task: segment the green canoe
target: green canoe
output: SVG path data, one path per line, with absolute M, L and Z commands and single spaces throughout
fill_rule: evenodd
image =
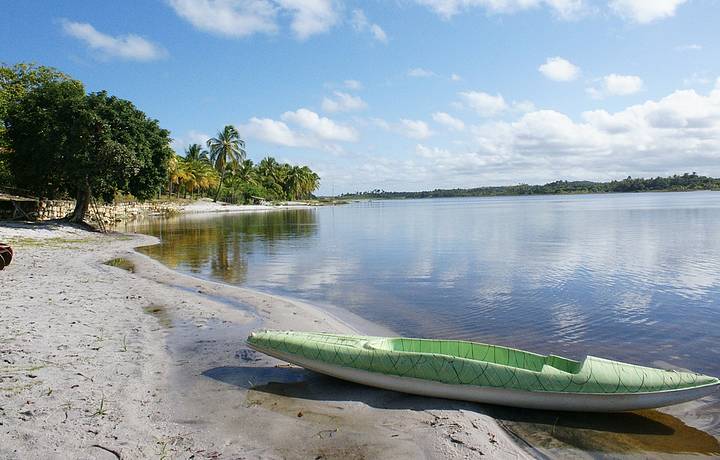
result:
M 552 355 L 546 356 L 510 348 L 465 341 L 375 337 L 265 330 L 252 333 L 246 342 L 255 350 L 314 371 L 366 385 L 421 395 L 530 408 L 581 411 L 622 411 L 671 405 L 710 395 L 720 387 L 720 379 L 694 373 L 645 367 L 589 356 L 581 362 Z

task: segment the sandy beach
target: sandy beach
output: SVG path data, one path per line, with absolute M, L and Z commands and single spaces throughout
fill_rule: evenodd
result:
M 446 458 L 528 458 L 533 455 L 476 405 L 417 397 L 359 386 L 304 371 L 248 350 L 243 340 L 253 328 L 372 333 L 388 332 L 353 315 L 232 286 L 206 281 L 176 273 L 132 249 L 157 242 L 153 238 L 139 235 L 91 233 L 75 227 L 53 224 L 0 224 L 0 241 L 12 243 L 17 257 L 0 275 L 0 457 L 9 459 L 38 458 Z

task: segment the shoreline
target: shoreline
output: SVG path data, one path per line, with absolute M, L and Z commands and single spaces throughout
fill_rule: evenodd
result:
M 3 340 L 0 345 L 0 431 L 0 457 L 21 459 L 29 453 L 52 458 L 114 458 L 113 450 L 126 458 L 161 456 L 297 458 L 462 458 L 479 454 L 528 458 L 533 455 L 478 405 L 417 397 L 359 386 L 305 371 L 251 351 L 243 343 L 249 331 L 257 327 L 385 334 L 387 330 L 346 312 L 334 312 L 299 301 L 197 278 L 174 271 L 133 248 L 157 242 L 154 237 L 132 234 L 97 234 L 58 224 L 6 224 L 0 227 L 0 240 L 8 240 L 16 249 L 16 260 L 0 274 L 3 284 L 16 287 L 1 292 Z M 130 271 L 103 263 L 119 257 Z

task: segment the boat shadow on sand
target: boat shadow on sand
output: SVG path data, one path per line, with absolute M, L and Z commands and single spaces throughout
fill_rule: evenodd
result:
M 321 402 L 334 401 L 356 401 L 379 409 L 424 411 L 429 410 L 465 410 L 491 415 L 511 433 L 532 446 L 555 455 L 578 449 L 601 455 L 614 454 L 693 454 L 720 455 L 720 444 L 717 438 L 699 429 L 689 426 L 678 418 L 660 411 L 650 410 L 621 413 L 577 413 L 519 409 L 417 396 L 373 388 L 337 379 L 300 368 L 283 366 L 271 367 L 250 365 L 217 367 L 204 371 L 203 375 L 218 381 L 248 390 L 248 399 L 253 394 L 276 398 L 291 398 Z

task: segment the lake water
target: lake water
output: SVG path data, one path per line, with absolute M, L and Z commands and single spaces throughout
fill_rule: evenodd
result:
M 675 366 L 713 375 L 720 374 L 720 192 L 671 193 L 443 199 L 361 202 L 343 206 L 299 209 L 267 213 L 198 215 L 140 223 L 134 230 L 160 236 L 164 243 L 141 250 L 173 268 L 202 277 L 344 308 L 408 336 L 463 338 L 578 358 L 589 354 L 649 365 Z M 717 412 L 713 413 L 713 430 L 717 431 Z

